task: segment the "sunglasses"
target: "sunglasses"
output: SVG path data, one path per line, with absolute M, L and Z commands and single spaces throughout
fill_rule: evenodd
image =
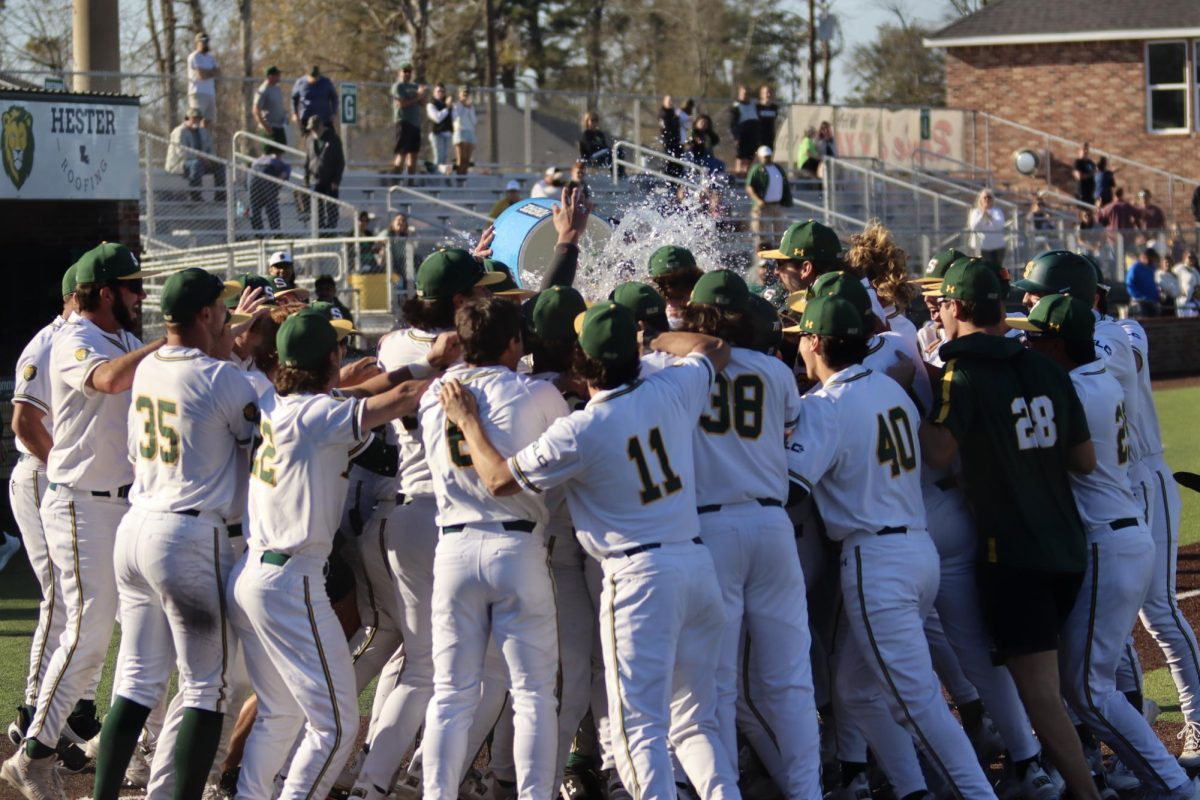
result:
M 135 294 L 142 294 L 144 290 L 143 280 L 139 279 L 133 280 L 124 280 L 120 282 L 121 287 Z

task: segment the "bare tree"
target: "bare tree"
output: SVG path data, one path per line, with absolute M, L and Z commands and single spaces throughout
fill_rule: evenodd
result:
M 5 7 L 0 3 L 4 22 L 0 27 L 0 44 L 9 55 L 7 66 L 25 66 L 31 68 L 48 70 L 60 73 L 66 71 L 72 62 L 72 34 L 71 30 L 72 8 L 69 2 L 40 2 L 36 0 L 24 0 Z
M 988 5 L 988 0 L 947 0 L 953 11 L 960 16 L 968 16 L 980 10 Z

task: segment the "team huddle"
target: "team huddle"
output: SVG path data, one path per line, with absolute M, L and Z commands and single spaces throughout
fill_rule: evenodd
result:
M 777 248 L 759 254 L 788 292 L 781 312 L 730 269 L 702 271 L 687 248 L 668 244 L 651 255 L 647 277 L 586 300 L 573 286 L 587 210 L 566 192 L 554 212 L 558 243 L 539 292 L 521 289 L 486 247 L 439 250 L 421 263 L 401 328 L 380 339 L 376 359 L 344 363 L 353 324 L 337 300 L 308 303 L 285 252 L 272 256 L 271 276 L 224 281 L 198 268 L 170 274 L 160 290 L 166 337 L 145 346 L 139 339 L 143 272 L 125 246 L 101 243 L 63 276 L 63 313 L 29 342 L 18 363 L 13 425 L 21 452 L 9 493 L 42 594 L 23 705 L 8 734 L 19 747 L 0 772 L 28 800 L 65 800 L 61 775 L 95 761 L 96 800 L 135 784 L 151 798 L 522 798 L 739 798 L 757 779 L 793 800 L 865 799 L 886 783 L 897 798 L 1107 798 L 1140 785 L 1148 797 L 1193 800 L 1200 789 L 1187 772 L 1200 767 L 1200 660 L 1195 636 L 1174 601 L 1179 501 L 1151 397 L 1147 339 L 1137 322 L 1107 317 L 1107 286 L 1089 258 L 1058 250 L 1037 256 L 1011 286 L 1007 271 L 949 249 L 913 279 L 887 231 L 874 225 L 846 245 L 815 221 L 791 225 Z M 1179 759 L 1155 735 L 1130 635 L 1139 617 L 1165 652 L 1186 722 Z M 122 626 L 111 707 L 100 723 L 94 700 L 115 621 Z M 932 318 L 920 331 L 900 312 L 922 295 Z M 358 696 L 376 683 L 362 748 Z M 1005 316 L 1011 289 L 1023 291 L 1028 315 Z M 995 785 L 985 769 L 1000 757 L 1005 770 Z M 489 741 L 486 780 L 474 766 Z

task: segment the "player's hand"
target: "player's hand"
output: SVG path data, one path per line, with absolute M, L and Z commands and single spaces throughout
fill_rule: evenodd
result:
M 435 369 L 441 371 L 446 369 L 461 358 L 462 346 L 456 331 L 447 331 L 438 335 L 427 356 L 430 365 Z
M 492 253 L 491 244 L 495 237 L 495 233 L 494 226 L 489 224 L 482 233 L 479 241 L 472 251 L 472 256 L 478 260 L 491 257 Z
M 343 388 L 359 385 L 370 378 L 380 375 L 381 369 L 376 358 L 372 357 L 364 357 L 342 367 L 339 374 L 338 387 Z
M 259 316 L 270 313 L 270 307 L 265 305 L 267 299 L 264 287 L 258 286 L 246 291 L 244 291 L 240 297 L 238 305 L 235 310 L 235 313 Z
M 460 426 L 468 419 L 477 414 L 477 404 L 473 394 L 462 386 L 457 380 L 451 379 L 444 383 L 439 393 L 439 399 L 446 413 L 448 419 L 453 423 Z
M 558 235 L 558 244 L 568 244 L 577 245 L 586 227 L 587 222 L 593 207 L 592 203 L 583 196 L 582 190 L 578 187 L 564 187 L 560 198 L 561 204 L 552 204 L 553 223 Z

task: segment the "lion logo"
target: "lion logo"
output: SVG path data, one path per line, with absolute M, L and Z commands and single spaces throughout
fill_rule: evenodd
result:
M 28 178 L 32 171 L 34 156 L 33 116 L 22 106 L 11 106 L 0 118 L 0 127 L 2 127 L 2 155 L 4 171 L 17 189 L 21 188 Z

